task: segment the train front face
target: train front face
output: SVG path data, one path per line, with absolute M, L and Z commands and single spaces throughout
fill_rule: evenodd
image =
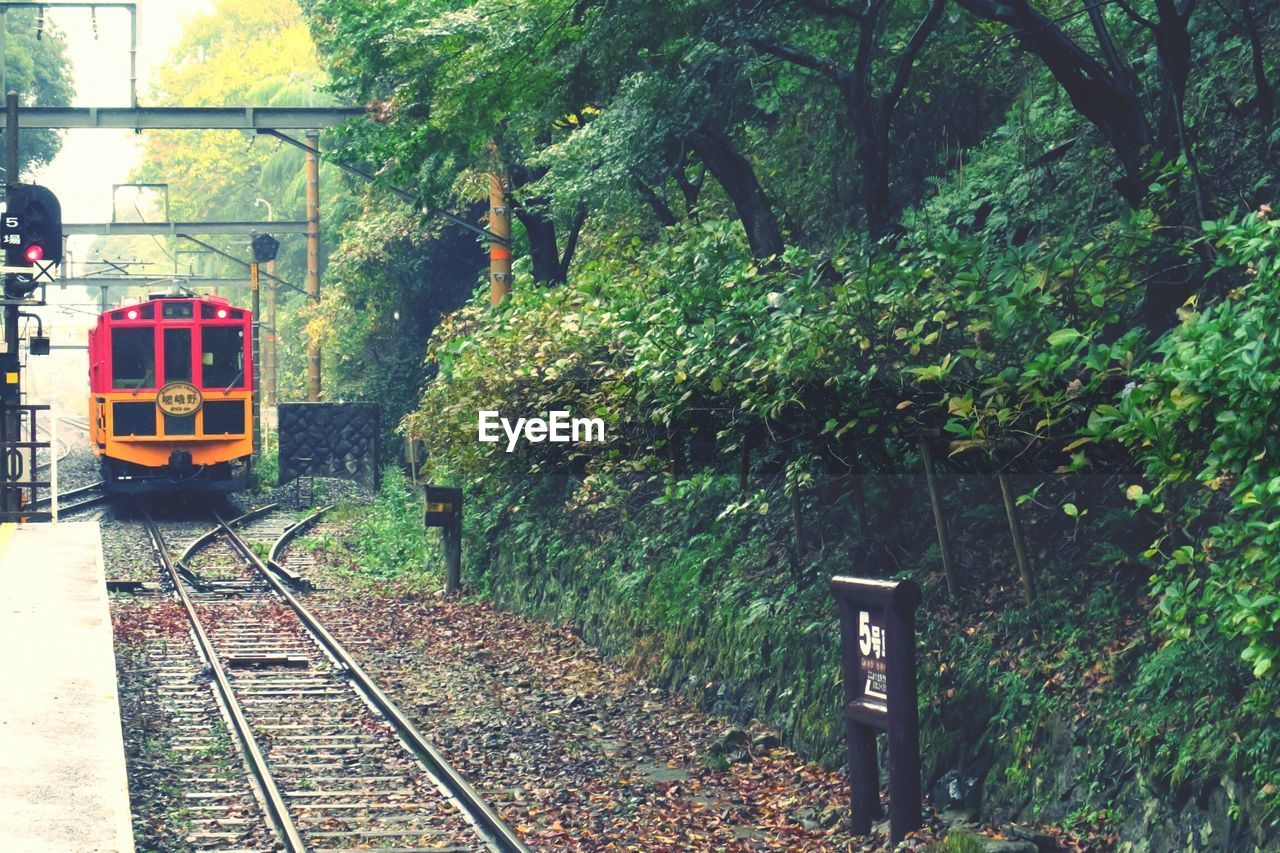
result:
M 216 297 L 199 298 L 166 296 L 103 313 L 89 336 L 91 441 L 101 462 L 108 491 L 119 493 L 186 492 L 231 492 L 248 486 L 253 445 L 251 314 Z

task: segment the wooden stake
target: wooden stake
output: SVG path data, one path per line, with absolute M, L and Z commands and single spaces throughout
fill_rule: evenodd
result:
M 858 516 L 860 538 L 865 543 L 869 538 L 869 521 L 864 482 L 865 476 L 861 473 L 854 473 L 851 482 L 851 486 Z
M 1025 602 L 1029 605 L 1033 602 L 1035 594 L 1035 586 L 1033 572 L 1026 550 L 1019 514 L 1013 492 L 1006 473 L 1002 471 L 997 476 L 1011 532 L 1022 584 Z
M 457 595 L 460 590 L 461 558 L 461 523 L 454 523 L 442 528 L 443 541 L 446 571 L 445 576 L 445 593 L 449 596 Z
M 797 567 L 803 558 L 804 550 L 804 537 L 800 488 L 799 484 L 796 484 L 792 491 L 790 499 Z
M 936 481 L 932 454 L 927 440 L 922 440 L 920 445 L 923 464 L 925 469 L 928 490 L 938 538 L 943 565 L 949 593 L 953 596 L 958 595 L 958 584 L 956 579 L 944 509 Z

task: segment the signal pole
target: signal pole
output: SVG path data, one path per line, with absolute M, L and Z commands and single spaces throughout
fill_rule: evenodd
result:
M 319 142 L 319 131 L 313 130 L 306 133 L 306 141 L 309 148 L 306 155 L 306 216 L 307 220 L 306 289 L 311 304 L 314 308 L 319 303 L 320 285 L 319 254 L 320 249 L 319 188 L 319 159 L 317 154 Z M 308 368 L 308 399 L 313 402 L 319 401 L 321 394 L 321 351 L 317 341 L 309 338 L 307 354 Z
M 275 279 L 275 263 L 274 259 L 267 262 L 267 334 L 264 352 L 265 360 L 264 365 L 265 371 L 264 388 L 266 405 L 274 411 L 277 404 L 277 350 L 278 344 L 277 325 L 277 285 Z
M 255 456 L 261 454 L 261 432 L 262 390 L 260 380 L 261 369 L 260 328 L 262 324 L 260 310 L 259 264 L 256 257 L 250 268 L 252 329 L 251 339 L 253 392 L 252 397 L 252 444 Z
M 4 334 L 5 348 L 0 361 L 0 407 L 3 421 L 0 442 L 7 443 L 21 441 L 21 398 L 19 348 L 19 306 L 9 303 L 10 284 L 14 279 L 13 274 L 5 274 Z M 13 187 L 18 181 L 19 162 L 18 131 L 18 93 L 11 91 L 5 95 L 6 123 L 5 137 L 6 147 L 6 214 L 12 212 Z M 12 485 L 6 485 L 3 495 L 3 510 L 13 519 L 21 509 L 20 489 Z M 9 484 L 21 477 L 12 461 L 17 450 L 4 446 L 0 463 L 4 481 Z
M 250 265 L 252 312 L 253 402 L 253 438 L 255 454 L 261 454 L 261 423 L 263 392 L 261 381 L 263 358 L 263 354 L 260 348 L 262 319 L 260 312 L 260 275 L 259 264 L 266 263 L 269 267 L 274 261 L 280 244 L 268 234 L 258 234 L 251 243 L 253 261 Z

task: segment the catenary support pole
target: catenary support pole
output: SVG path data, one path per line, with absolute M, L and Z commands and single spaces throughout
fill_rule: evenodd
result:
M 512 271 L 510 236 L 511 231 L 509 207 L 506 199 L 503 174 L 500 164 L 495 164 L 495 170 L 489 174 L 489 230 L 500 239 L 489 242 L 490 266 L 490 302 L 495 306 L 501 303 L 511 290 Z
M 313 151 L 306 153 L 306 216 L 308 223 L 306 261 L 306 290 L 313 303 L 318 301 L 320 290 L 320 251 L 319 174 L 319 158 L 317 154 L 319 143 L 319 131 L 307 131 L 306 141 Z M 308 373 L 308 399 L 313 402 L 319 401 L 321 396 L 321 349 L 317 340 L 309 338 L 307 351 Z

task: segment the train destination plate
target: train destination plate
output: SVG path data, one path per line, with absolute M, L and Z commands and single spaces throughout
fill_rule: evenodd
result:
M 200 390 L 191 383 L 183 381 L 169 382 L 161 388 L 157 396 L 157 405 L 164 414 L 174 417 L 180 417 L 190 415 L 198 411 L 202 404 L 202 396 Z

